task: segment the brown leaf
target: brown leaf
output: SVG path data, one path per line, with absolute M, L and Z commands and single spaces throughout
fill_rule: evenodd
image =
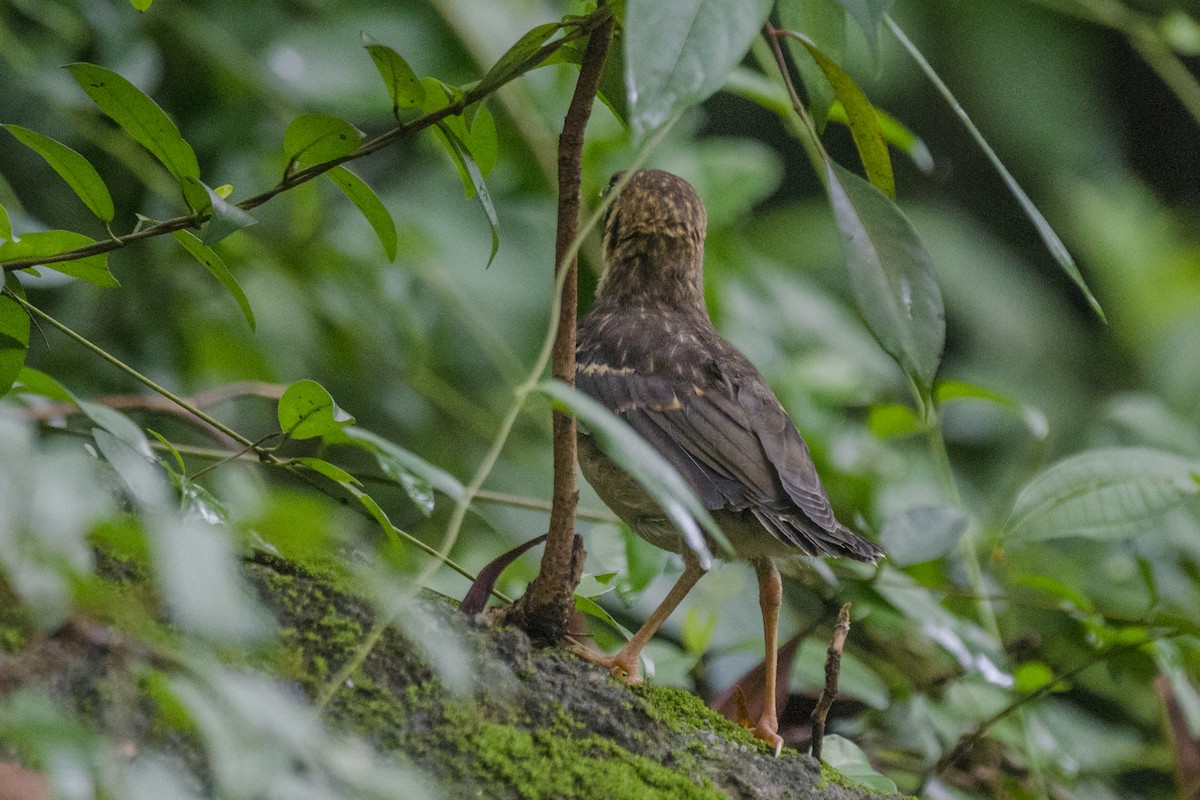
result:
M 514 561 L 528 550 L 546 540 L 549 534 L 543 534 L 516 547 L 494 559 L 481 570 L 460 605 L 458 610 L 471 617 L 483 611 L 501 573 Z

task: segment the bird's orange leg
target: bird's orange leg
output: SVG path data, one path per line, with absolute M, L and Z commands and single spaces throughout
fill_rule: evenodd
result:
M 587 660 L 611 670 L 613 674 L 628 684 L 635 685 L 642 683 L 639 667 L 640 652 L 652 638 L 659 628 L 704 574 L 705 570 L 690 553 L 685 553 L 685 569 L 666 597 L 624 647 L 614 655 L 601 654 L 589 648 L 575 646 L 572 651 Z
M 755 736 L 773 747 L 776 757 L 781 751 L 784 742 L 777 732 L 778 727 L 776 693 L 777 669 L 777 622 L 782 599 L 782 583 L 779 571 L 770 559 L 760 559 L 753 562 L 759 584 L 760 602 L 764 628 L 765 654 L 764 664 L 765 670 L 764 705 L 757 724 L 753 730 Z

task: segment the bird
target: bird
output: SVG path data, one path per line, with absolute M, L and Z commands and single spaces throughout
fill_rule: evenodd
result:
M 715 520 L 738 558 L 750 561 L 757 576 L 765 642 L 765 704 L 752 732 L 779 753 L 781 749 L 775 698 L 778 614 L 782 598 L 782 581 L 774 559 L 802 556 L 845 556 L 872 564 L 885 554 L 880 547 L 837 521 L 804 439 L 758 369 L 714 328 L 704 298 L 704 244 L 707 228 L 707 211 L 697 191 L 681 177 L 655 168 L 633 171 L 607 209 L 603 225 L 603 267 L 593 305 L 577 324 L 575 386 L 628 424 L 680 473 Z M 602 451 L 596 440 L 581 425 L 577 438 L 580 470 L 602 500 L 640 537 L 683 558 L 684 570 L 661 604 L 617 654 L 607 655 L 588 648 L 580 653 L 631 685 L 640 683 L 639 653 L 707 569 L 654 499 Z M 620 185 L 624 173 L 617 172 L 605 193 Z

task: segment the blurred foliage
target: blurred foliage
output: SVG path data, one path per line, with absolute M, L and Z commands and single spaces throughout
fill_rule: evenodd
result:
M 396 619 L 421 583 L 457 598 L 493 557 L 545 531 L 550 472 L 548 402 L 529 399 L 463 519 L 455 513 L 540 350 L 551 309 L 555 141 L 577 72 L 578 43 L 437 127 L 393 138 L 326 180 L 290 185 L 243 217 L 236 204 L 476 91 L 484 91 L 566 29 L 542 25 L 591 10 L 578 2 L 448 0 L 134 3 L 111 0 L 0 0 L 0 120 L 21 128 L 0 133 L 1 261 L 48 254 L 194 212 L 214 215 L 200 236 L 146 237 L 107 255 L 119 288 L 104 288 L 103 264 L 21 271 L 0 302 L 0 377 L 16 384 L 0 404 L 0 562 L 10 603 L 0 618 L 3 649 L 82 616 L 117 626 L 185 667 L 155 688 L 207 745 L 222 796 L 291 791 L 371 798 L 416 778 L 319 723 L 318 708 L 269 678 L 230 669 L 229 650 L 270 640 L 271 624 L 236 576 L 237 552 L 262 547 L 338 575 Z M 893 551 L 877 573 L 853 564 L 816 564 L 787 582 L 782 636 L 808 629 L 792 682 L 797 696 L 816 690 L 833 608 L 854 601 L 842 688 L 849 710 L 831 723 L 902 789 L 931 797 L 1179 797 L 1187 746 L 1200 733 L 1200 503 L 1200 110 L 1195 79 L 1200 33 L 1194 11 L 1167 0 L 949 0 L 897 4 L 893 13 L 1066 244 L 1108 318 L 1103 325 L 957 117 L 880 20 L 889 3 L 789 0 L 777 20 L 806 30 L 825 62 L 789 48 L 829 155 L 856 170 L 865 98 L 884 110 L 898 206 L 844 168 L 822 175 L 763 44 L 720 42 L 702 83 L 662 74 L 629 103 L 610 79 L 588 130 L 583 173 L 585 214 L 663 120 L 682 113 L 647 162 L 687 177 L 709 205 L 708 302 L 718 327 L 760 367 L 805 435 L 839 514 Z M 127 762 L 113 737 L 77 725 L 76 713 L 27 692 L 0 699 L 0 739 L 50 778 L 62 797 L 191 795 L 185 779 L 153 754 Z M 647 650 L 655 681 L 715 693 L 759 658 L 757 604 L 745 564 L 717 565 Z M 628 628 L 661 596 L 679 564 L 615 524 L 586 487 L 580 524 L 589 553 L 581 607 Z M 104 117 L 62 64 L 100 64 L 154 99 L 194 151 L 199 175 L 142 146 Z M 917 331 L 888 328 L 897 297 L 863 295 L 878 272 L 846 271 L 839 235 L 855 212 L 868 236 L 928 252 L 903 268 L 939 305 Z M 114 550 L 147 565 L 175 633 L 162 634 L 143 610 L 106 606 L 96 553 Z M 675 22 L 664 8 L 628 0 L 619 53 L 640 76 L 664 55 L 646 50 Z M 701 48 L 737 21 L 749 38 L 769 3 L 707 0 L 695 26 Z M 595 234 L 582 244 L 582 308 L 601 268 Z M 537 570 L 529 556 L 506 570 L 499 589 L 516 596 Z M 145 383 L 119 363 L 192 403 L 197 415 L 149 398 Z M 37 314 L 29 331 L 24 301 L 94 345 L 92 350 Z M 85 166 L 26 132 L 46 135 L 83 156 Z M 822 180 L 845 187 L 831 213 Z M 598 621 L 597 641 L 615 644 L 616 627 Z M 1185 710 L 1172 729 L 1159 700 Z M 451 544 L 452 570 L 429 554 Z M 729 91 L 708 96 L 740 61 Z

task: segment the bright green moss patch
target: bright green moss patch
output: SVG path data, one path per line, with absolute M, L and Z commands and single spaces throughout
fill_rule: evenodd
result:
M 705 705 L 699 697 L 681 689 L 643 685 L 631 690 L 644 699 L 652 716 L 677 734 L 695 729 L 709 730 L 724 738 L 750 746 L 765 752 L 769 751 L 768 746 L 757 738 L 748 730 L 729 720 L 719 713 Z

